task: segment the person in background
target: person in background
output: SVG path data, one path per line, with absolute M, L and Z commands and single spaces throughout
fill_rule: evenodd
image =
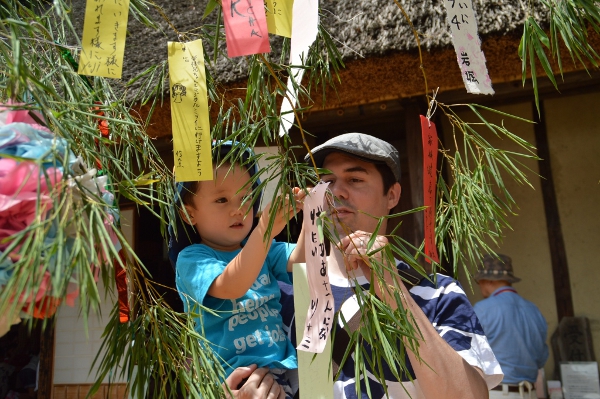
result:
M 514 274 L 511 258 L 503 254 L 494 255 L 486 254 L 482 260 L 482 267 L 474 277 L 480 289 L 484 299 L 476 303 L 474 308 L 490 344 L 501 366 L 504 376 L 502 383 L 490 392 L 490 398 L 536 398 L 534 387 L 539 369 L 543 368 L 549 354 L 548 347 L 546 343 L 547 329 L 547 323 L 536 305 L 520 296 L 511 284 L 521 281 Z

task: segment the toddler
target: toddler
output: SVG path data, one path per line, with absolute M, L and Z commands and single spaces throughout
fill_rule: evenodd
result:
M 182 206 L 185 210 L 180 209 L 182 219 L 195 228 L 188 238 L 183 230 L 179 232 L 179 240 L 171 239 L 170 259 L 176 258 L 176 285 L 187 312 L 197 303 L 217 313 L 202 312 L 196 321 L 196 330 L 210 341 L 221 359 L 221 363 L 228 376 L 236 367 L 254 364 L 269 368 L 289 396 L 292 392 L 284 376 L 285 369 L 297 369 L 296 351 L 282 328 L 280 297 L 278 280 L 289 283 L 293 263 L 304 263 L 304 240 L 302 231 L 297 245 L 274 241 L 273 237 L 281 232 L 294 212 L 291 200 L 287 199 L 275 219 L 268 236 L 269 204 L 253 228 L 253 222 L 259 201 L 250 209 L 253 186 L 249 183 L 257 171 L 257 165 L 251 161 L 252 151 L 245 148 L 240 163 L 225 163 L 215 167 L 214 180 L 179 184 Z M 230 142 L 221 142 L 213 149 L 221 160 L 231 151 L 238 150 L 242 145 L 235 146 Z M 301 210 L 304 195 L 299 188 L 294 188 L 295 208 Z

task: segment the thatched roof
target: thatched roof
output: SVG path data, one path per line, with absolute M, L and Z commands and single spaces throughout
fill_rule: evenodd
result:
M 386 54 L 391 52 L 414 49 L 416 45 L 413 33 L 398 7 L 393 0 L 363 0 L 359 1 L 339 0 L 321 1 L 322 22 L 334 39 L 339 42 L 341 51 L 346 60 Z M 127 80 L 150 66 L 166 59 L 167 53 L 167 41 L 177 41 L 178 37 L 173 27 L 179 32 L 190 32 L 189 38 L 194 38 L 195 29 L 203 23 L 202 17 L 207 0 L 159 0 L 155 2 L 162 7 L 172 26 L 156 12 L 152 12 L 160 26 L 160 30 L 149 29 L 139 22 L 130 17 L 128 28 L 123 79 Z M 420 32 L 423 47 L 429 49 L 449 46 L 451 42 L 449 27 L 446 21 L 446 11 L 442 0 L 426 2 L 399 0 L 416 28 Z M 477 14 L 479 31 L 482 36 L 493 33 L 503 34 L 520 29 L 526 14 L 520 2 L 501 0 L 474 0 L 473 5 Z M 217 80 L 223 83 L 233 82 L 245 78 L 245 60 L 242 56 L 231 60 L 223 57 L 208 67 Z M 73 18 L 80 32 L 84 13 L 85 0 L 73 0 Z M 272 35 L 271 41 L 274 53 L 280 46 L 281 38 Z M 205 40 L 204 45 L 210 49 L 211 43 Z
M 351 57 L 356 55 L 366 56 L 385 53 L 392 50 L 408 50 L 416 48 L 416 42 L 410 26 L 406 21 L 400 9 L 393 0 L 373 0 L 355 1 L 335 0 L 321 3 L 325 16 L 324 22 L 331 27 L 332 34 L 345 44 L 344 55 Z M 403 0 L 399 1 L 416 29 L 420 34 L 422 45 L 426 48 L 441 47 L 451 45 L 450 29 L 446 19 L 446 10 L 442 0 L 424 1 Z M 478 28 L 481 35 L 492 33 L 507 33 L 522 26 L 525 15 L 524 9 L 515 1 L 474 0 L 473 4 L 478 20 Z

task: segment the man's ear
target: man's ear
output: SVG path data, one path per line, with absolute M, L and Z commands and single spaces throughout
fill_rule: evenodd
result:
M 400 199 L 401 193 L 401 185 L 397 182 L 392 185 L 388 191 L 387 195 L 388 203 L 388 209 L 390 210 L 395 207 L 398 203 Z
M 192 215 L 193 215 L 193 207 L 184 204 L 185 211 L 183 208 L 178 208 L 179 213 L 183 221 L 191 226 L 195 226 L 195 221 Z

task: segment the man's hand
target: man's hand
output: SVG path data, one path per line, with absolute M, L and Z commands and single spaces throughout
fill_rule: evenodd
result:
M 223 387 L 226 395 L 226 399 L 285 399 L 286 396 L 284 390 L 278 385 L 273 376 L 266 367 L 258 368 L 256 364 L 245 367 L 239 367 L 234 370 L 226 380 Z M 226 385 L 230 387 L 231 393 L 228 393 Z M 241 387 L 240 385 L 244 379 L 247 379 Z
M 349 271 L 360 269 L 366 278 L 371 282 L 373 272 L 372 268 L 378 265 L 383 268 L 382 262 L 384 261 L 384 248 L 388 243 L 388 237 L 377 235 L 371 246 L 367 245 L 372 238 L 372 234 L 362 231 L 356 231 L 343 238 L 340 243 L 346 265 L 346 269 Z M 376 281 L 374 286 L 376 296 L 388 304 L 392 309 L 396 309 L 398 305 L 393 293 L 389 288 L 396 285 L 403 286 L 402 280 L 398 276 L 394 265 L 390 271 L 388 267 L 382 270 L 385 283 L 384 287 Z
M 363 271 L 365 277 L 370 278 L 370 269 L 374 263 L 381 263 L 383 259 L 383 247 L 388 244 L 388 239 L 384 236 L 377 236 L 371 247 L 368 246 L 369 241 L 371 240 L 372 234 L 364 231 L 356 231 L 342 238 L 340 244 L 341 250 L 344 255 L 347 270 L 355 270 L 359 268 Z M 370 257 L 366 254 L 378 251 Z

